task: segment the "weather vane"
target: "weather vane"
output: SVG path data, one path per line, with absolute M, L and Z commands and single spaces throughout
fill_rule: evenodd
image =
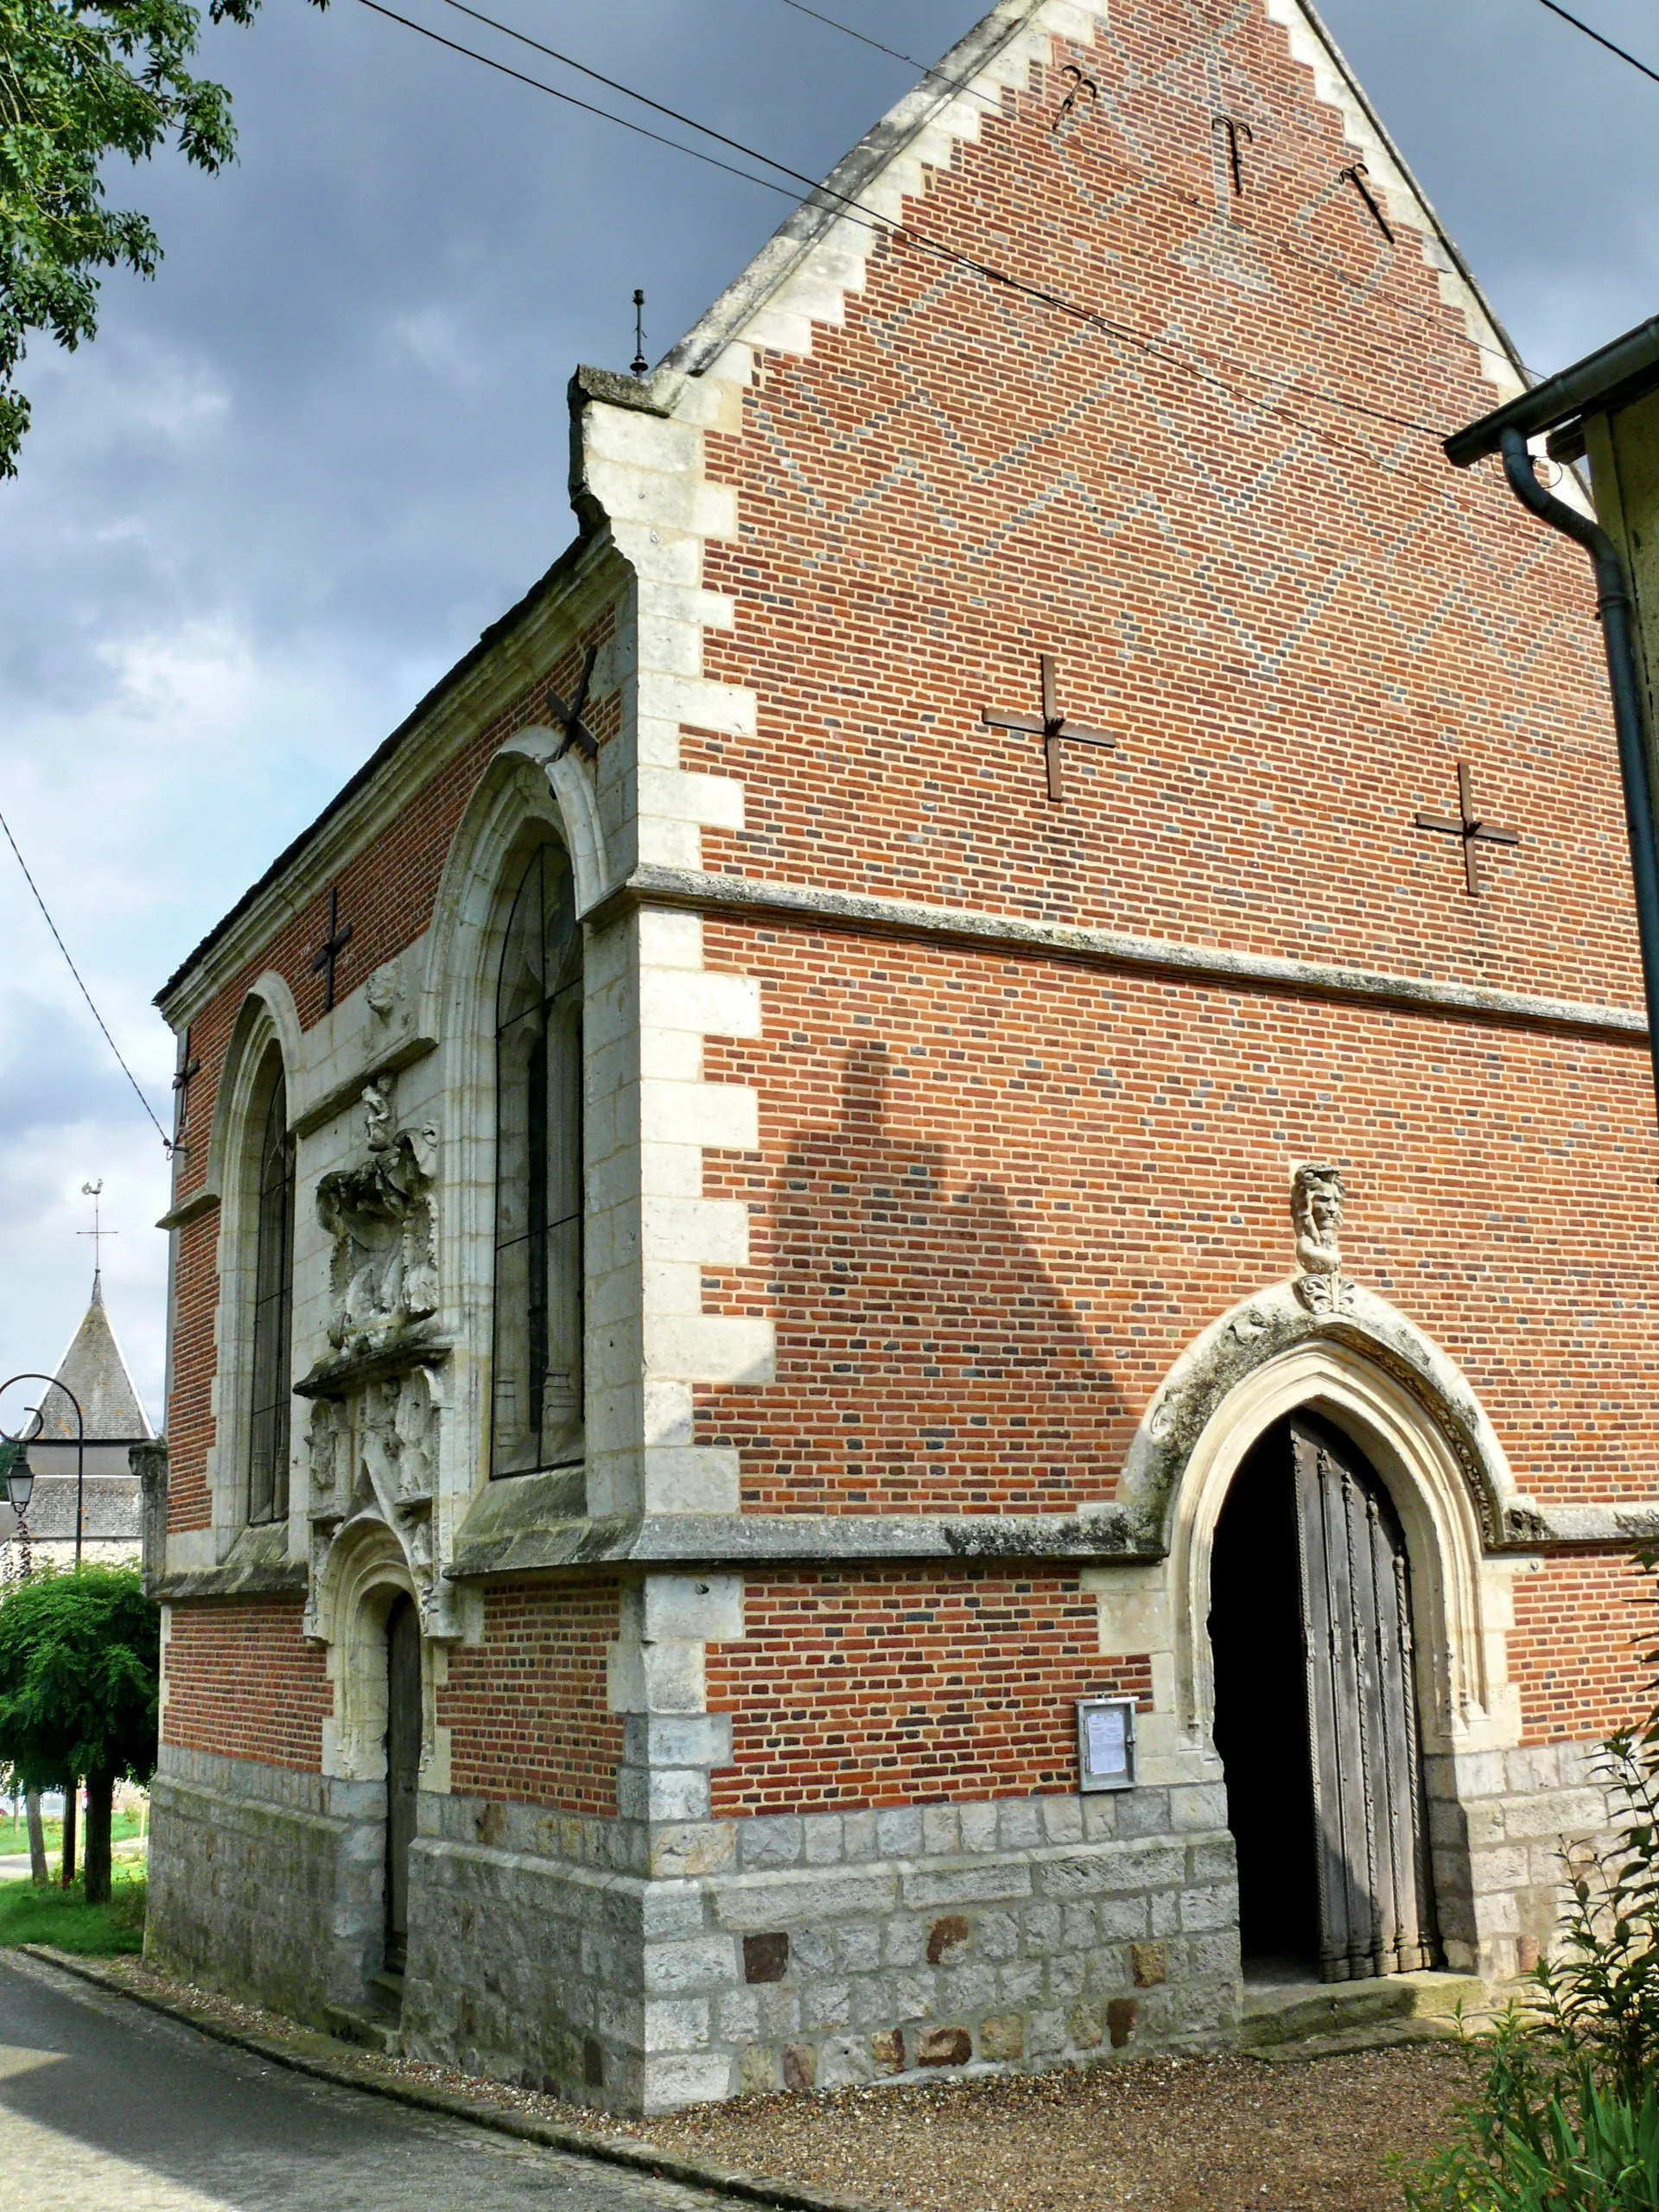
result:
M 81 1236 L 91 1236 L 94 1242 L 94 1286 L 96 1289 L 101 1279 L 101 1240 L 104 1236 L 118 1234 L 118 1231 L 105 1231 L 102 1230 L 99 1202 L 104 1186 L 102 1177 L 82 1184 L 82 1193 L 92 1198 L 94 1211 L 94 1228 L 90 1231 L 76 1232 Z
M 642 289 L 635 288 L 632 297 L 635 308 L 636 341 L 635 355 L 631 365 L 631 372 L 637 378 L 643 378 L 646 373 L 649 365 L 645 353 L 642 316 L 645 296 Z

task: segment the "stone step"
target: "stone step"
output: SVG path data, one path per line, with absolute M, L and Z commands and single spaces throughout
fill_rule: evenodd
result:
M 1284 1981 L 1246 1984 L 1240 2027 L 1240 2048 L 1258 2051 L 1271 2046 L 1350 2035 L 1389 2023 L 1438 2021 L 1442 2032 L 1455 2032 L 1455 2016 L 1460 2005 L 1469 2013 L 1485 2008 L 1486 1993 L 1477 1977 L 1452 1974 L 1420 1972 L 1338 1983 Z
M 340 2040 L 393 2056 L 398 2056 L 399 2024 L 396 2013 L 332 2004 L 325 2008 L 325 2018 L 329 2032 Z
M 1405 2017 L 1389 2019 L 1335 2033 L 1306 2037 L 1295 2041 L 1271 2043 L 1246 2049 L 1243 2055 L 1262 2063 L 1306 2063 L 1317 2059 L 1435 2042 L 1457 2041 L 1459 2031 L 1454 2019 L 1443 2016 Z

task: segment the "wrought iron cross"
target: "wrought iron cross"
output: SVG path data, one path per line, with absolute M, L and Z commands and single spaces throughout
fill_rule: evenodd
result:
M 181 1149 L 179 1142 L 188 1122 L 188 1087 L 202 1065 L 200 1058 L 193 1055 L 191 1048 L 191 1029 L 188 1026 L 181 1042 L 177 1069 L 171 1083 L 176 1099 L 174 1151 Z
M 338 916 L 338 886 L 330 887 L 327 933 L 322 944 L 315 953 L 311 964 L 313 973 L 323 972 L 325 976 L 324 1012 L 331 1010 L 335 1003 L 335 966 L 353 936 L 353 926 L 349 923 L 340 925 Z
M 1044 737 L 1048 799 L 1063 804 L 1065 796 L 1062 747 L 1070 741 L 1106 749 L 1116 749 L 1116 741 L 1106 734 L 1066 719 L 1058 706 L 1058 664 L 1054 655 L 1040 655 L 1041 713 L 1039 717 L 988 709 L 983 711 L 982 726 L 1036 734 Z
M 1482 892 L 1478 861 L 1478 842 L 1484 842 L 1513 846 L 1522 842 L 1518 832 L 1484 820 L 1475 810 L 1471 773 L 1466 763 L 1458 762 L 1459 817 L 1455 819 L 1421 811 L 1414 817 L 1416 827 L 1459 837 L 1462 840 L 1466 893 L 1471 897 L 1478 897 Z
M 548 709 L 564 730 L 564 739 L 554 758 L 561 758 L 575 742 L 589 760 L 597 757 L 598 742 L 582 719 L 598 651 L 597 645 L 590 645 L 586 653 L 577 688 L 571 702 L 568 707 L 550 684 L 546 696 Z

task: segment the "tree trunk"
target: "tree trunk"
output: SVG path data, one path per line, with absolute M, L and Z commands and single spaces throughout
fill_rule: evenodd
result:
M 25 1802 L 30 1862 L 30 1878 L 35 1885 L 45 1885 L 50 1881 L 39 1793 L 29 1789 L 26 1794 Z
M 72 1780 L 65 1785 L 60 1881 L 62 1887 L 67 1888 L 73 1884 L 76 1868 L 76 1819 L 79 1781 Z
M 114 1783 L 112 1772 L 90 1775 L 86 1780 L 86 1815 L 85 1845 L 85 1894 L 87 1904 L 108 1904 L 111 1891 L 111 1828 Z

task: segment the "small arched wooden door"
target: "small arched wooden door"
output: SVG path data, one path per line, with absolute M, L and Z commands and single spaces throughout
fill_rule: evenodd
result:
M 386 1746 L 387 1789 L 385 1961 L 387 1973 L 403 1974 L 406 1961 L 409 1923 L 409 1859 L 415 1833 L 422 1733 L 422 1662 L 418 1616 L 409 1597 L 397 1596 L 386 1619 L 387 1699 Z
M 1289 1421 L 1300 1574 L 1308 1729 L 1313 1798 L 1321 1978 L 1335 1981 L 1411 1971 L 1432 1965 L 1434 1948 L 1414 1688 L 1408 1564 L 1402 1533 L 1386 1491 L 1354 1446 L 1325 1423 L 1299 1415 Z

